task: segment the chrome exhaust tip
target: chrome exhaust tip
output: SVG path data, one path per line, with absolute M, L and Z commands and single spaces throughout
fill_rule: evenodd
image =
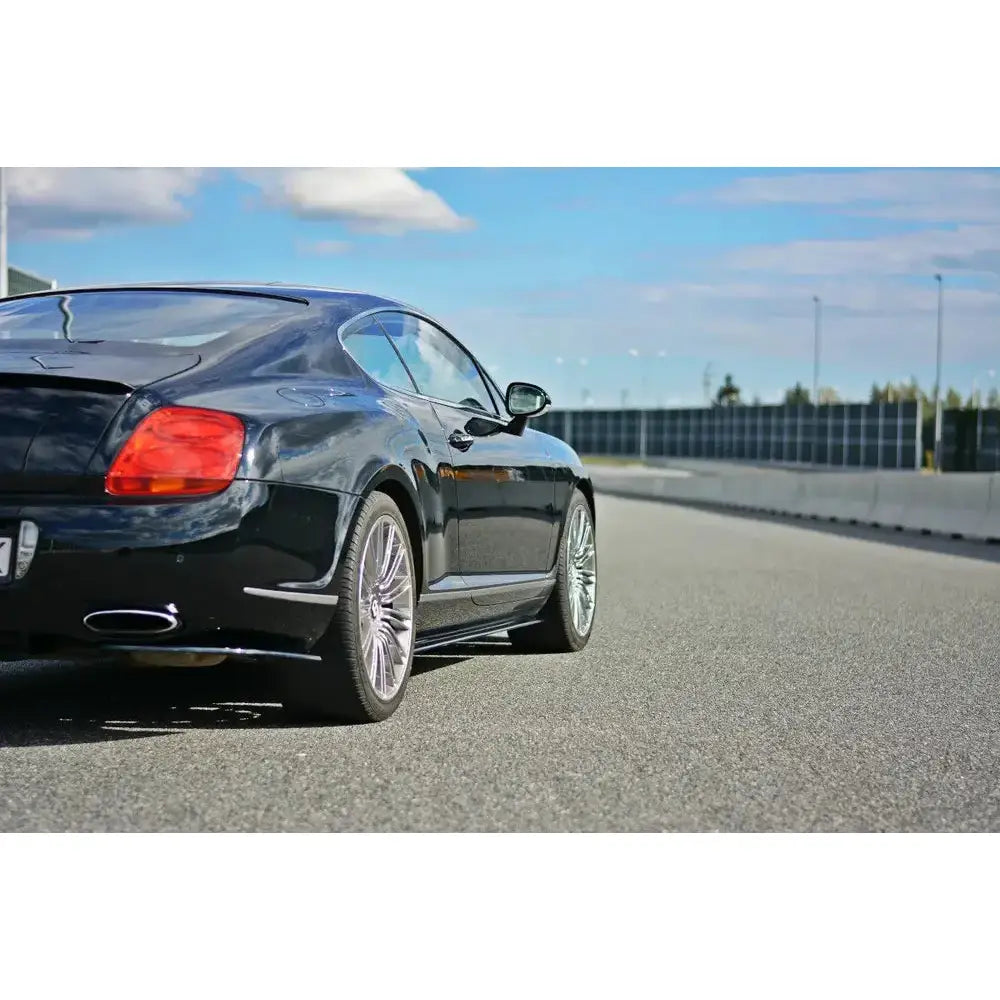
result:
M 106 636 L 111 635 L 168 635 L 182 628 L 176 607 L 171 605 L 165 610 L 125 609 L 111 609 L 95 611 L 84 616 L 83 623 L 86 628 L 94 633 Z

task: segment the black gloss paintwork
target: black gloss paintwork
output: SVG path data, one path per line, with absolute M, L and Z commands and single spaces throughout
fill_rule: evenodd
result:
M 423 599 L 418 608 L 418 634 L 429 640 L 469 626 L 531 619 L 544 603 L 565 511 L 575 487 L 593 496 L 579 457 L 561 441 L 530 429 L 510 434 L 503 420 L 383 387 L 361 370 L 339 342 L 338 328 L 365 311 L 408 306 L 372 296 L 316 289 L 280 289 L 309 303 L 293 321 L 254 339 L 180 350 L 149 344 L 0 341 L 0 534 L 28 518 L 40 527 L 39 547 L 26 577 L 0 586 L 0 647 L 56 651 L 100 641 L 81 624 L 84 613 L 103 608 L 177 606 L 184 626 L 169 643 L 246 645 L 275 650 L 308 650 L 326 629 L 334 607 L 245 595 L 244 586 L 331 594 L 343 547 L 362 498 L 376 488 L 390 492 L 411 525 Z M 163 405 L 201 406 L 238 414 L 246 426 L 245 446 L 236 481 L 222 494 L 203 498 L 140 501 L 106 495 L 103 475 L 141 418 Z M 450 446 L 447 436 L 459 428 L 475 439 L 465 452 Z M 242 294 L 275 292 L 274 286 L 232 286 Z

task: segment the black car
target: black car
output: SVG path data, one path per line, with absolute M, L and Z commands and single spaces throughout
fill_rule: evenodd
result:
M 526 426 L 551 403 L 542 388 L 516 381 L 503 393 L 474 357 L 435 320 L 401 303 L 368 294 L 280 285 L 134 285 L 57 291 L 0 299 L 0 658 L 120 654 L 151 665 L 204 664 L 258 657 L 274 663 L 286 709 L 298 715 L 363 721 L 386 719 L 402 700 L 414 652 L 505 630 L 517 650 L 570 652 L 583 648 L 591 633 L 597 596 L 593 487 L 577 455 L 563 442 Z

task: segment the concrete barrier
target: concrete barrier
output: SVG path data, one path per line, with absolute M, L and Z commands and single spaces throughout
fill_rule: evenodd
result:
M 721 477 L 723 497 L 727 505 L 749 510 L 758 510 L 777 513 L 796 514 L 802 512 L 802 484 L 800 475 L 779 472 L 771 473 L 766 472 L 753 475 L 739 474 L 729 477 Z
M 603 473 L 598 467 L 591 467 L 590 471 L 595 486 L 599 491 L 639 497 L 673 499 L 680 501 L 717 504 L 723 502 L 722 480 L 718 477 L 702 477 L 694 476 L 687 478 L 668 477 Z
M 883 526 L 948 534 L 980 539 L 987 537 L 986 526 L 989 513 L 992 474 L 962 473 L 928 476 L 893 473 L 877 474 L 877 500 L 871 520 Z
M 983 537 L 992 541 L 1000 541 L 1000 473 L 989 474 L 990 483 L 989 487 L 990 493 L 987 513 L 982 526 Z
M 848 473 L 796 472 L 780 470 L 681 477 L 614 473 L 602 473 L 598 465 L 589 468 L 598 491 L 637 497 L 768 512 L 989 540 L 1000 540 L 1000 473 L 958 473 L 939 475 L 922 475 L 915 472 L 866 472 Z
M 877 477 L 870 473 L 816 473 L 812 474 L 801 474 L 803 497 L 800 512 L 811 517 L 832 520 L 871 524 L 876 503 Z

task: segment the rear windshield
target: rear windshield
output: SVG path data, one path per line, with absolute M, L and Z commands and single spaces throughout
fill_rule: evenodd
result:
M 152 291 L 88 291 L 0 302 L 0 340 L 49 340 L 79 342 L 123 341 L 179 346 L 195 346 L 209 343 L 238 331 L 244 334 L 264 333 L 306 308 L 304 304 L 288 300 L 222 292 Z

